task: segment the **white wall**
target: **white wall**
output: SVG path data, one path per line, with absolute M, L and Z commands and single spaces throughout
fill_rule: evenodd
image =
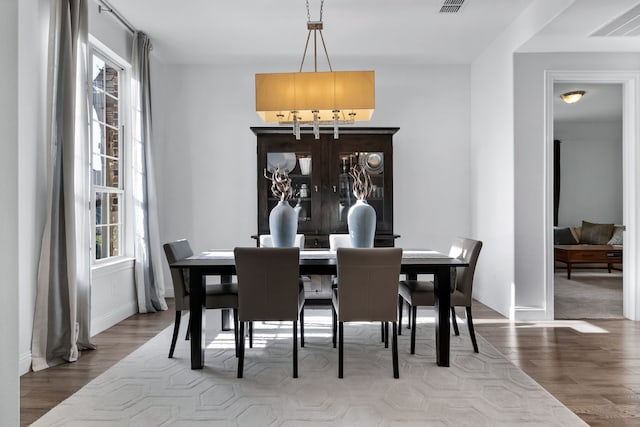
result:
M 0 1 L 0 40 L 0 56 L 3 60 L 0 64 L 0 127 L 2 131 L 2 156 L 0 156 L 0 195 L 5 202 L 0 229 L 2 240 L 0 244 L 0 267 L 2 274 L 0 304 L 0 335 L 3 341 L 0 351 L 0 374 L 3 384 L 0 388 L 0 412 L 6 425 L 19 425 L 18 334 L 16 320 L 18 316 L 18 290 L 19 276 L 16 268 L 19 258 L 18 249 L 18 189 L 16 184 L 18 175 L 18 149 L 19 145 L 17 121 L 18 93 L 17 87 L 18 75 L 18 0 Z
M 514 266 L 514 244 L 520 237 L 514 222 L 515 208 L 518 196 L 514 194 L 514 181 L 516 165 L 514 165 L 514 115 L 513 52 L 573 1 L 540 0 L 535 2 L 516 19 L 471 65 L 471 177 L 470 186 L 472 198 L 471 210 L 472 226 L 472 236 L 484 242 L 479 259 L 474 282 L 474 297 L 504 315 L 511 316 L 513 307 L 513 295 L 516 284 Z
M 547 311 L 545 300 L 545 240 L 544 209 L 545 161 L 544 151 L 545 139 L 545 106 L 544 101 L 545 91 L 544 70 L 569 71 L 581 70 L 592 71 L 610 70 L 615 71 L 636 71 L 640 69 L 640 56 L 636 53 L 552 53 L 546 54 L 520 53 L 515 55 L 515 71 L 516 99 L 515 107 L 516 145 L 515 159 L 516 181 L 516 227 L 518 234 L 516 241 L 516 305 L 521 308 L 523 313 L 528 312 L 538 318 L 545 318 Z
M 554 126 L 554 138 L 561 141 L 560 169 L 561 173 L 560 199 L 558 217 L 558 226 L 580 225 L 583 219 L 590 222 L 622 224 L 623 216 L 622 149 L 622 119 L 614 121 L 555 121 Z
M 257 232 L 256 139 L 248 127 L 262 125 L 255 111 L 254 76 L 255 72 L 270 72 L 278 69 L 261 65 L 197 66 L 163 65 L 157 62 L 152 63 L 154 152 L 157 174 L 161 237 L 163 242 L 184 237 L 190 240 L 195 251 L 256 244 L 250 237 Z M 376 72 L 376 109 L 372 121 L 361 126 L 397 126 L 401 128 L 394 138 L 394 231 L 402 236 L 395 244 L 409 248 L 426 246 L 447 252 L 453 236 L 470 234 L 469 201 L 469 67 L 462 65 L 438 66 L 397 65 L 393 66 L 373 66 Z M 171 283 L 165 264 L 167 287 Z

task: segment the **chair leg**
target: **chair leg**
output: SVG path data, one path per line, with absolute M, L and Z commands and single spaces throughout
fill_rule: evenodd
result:
M 244 353 L 245 341 L 244 333 L 245 322 L 239 322 L 239 338 L 238 353 L 239 353 L 237 369 L 237 378 L 242 378 L 243 376 Z
M 253 348 L 253 321 L 249 321 L 248 327 L 249 331 L 249 348 Z
M 181 310 L 177 310 L 175 319 L 174 323 L 174 327 L 172 339 L 170 347 L 170 351 L 168 357 L 168 358 L 172 358 L 173 356 L 176 343 L 179 330 L 179 328 L 181 320 Z
M 384 323 L 386 322 L 380 322 L 381 330 L 381 342 L 385 342 L 385 334 Z
M 386 322 L 382 322 L 384 326 L 384 336 L 385 348 L 388 348 L 389 342 L 389 322 L 385 321 Z
M 411 354 L 415 354 L 415 347 L 416 329 L 417 329 L 416 325 L 417 310 L 417 306 L 411 306 L 411 314 L 413 327 L 411 330 L 411 339 L 410 352 Z
M 407 329 L 411 329 L 412 325 L 411 312 L 411 304 L 407 301 L 405 301 L 407 306 L 408 314 Z
M 189 315 L 188 323 L 185 338 L 185 340 L 190 340 L 190 336 L 191 316 Z
M 398 326 L 395 321 L 392 324 L 392 351 L 393 369 L 393 373 L 395 379 L 399 378 L 399 374 L 398 351 Z
M 240 356 L 239 355 L 239 332 L 238 328 L 239 326 L 237 309 L 233 309 L 234 332 L 235 354 L 236 357 Z
M 467 305 L 466 310 L 466 314 L 468 325 L 468 327 L 474 350 L 475 353 L 479 353 L 478 348 L 474 330 L 472 318 L 471 307 Z
M 337 326 L 337 313 L 334 306 L 333 308 L 332 306 L 332 338 L 333 348 L 336 348 Z
M 398 296 L 398 335 L 401 335 L 402 325 L 403 310 L 404 302 L 403 298 L 400 296 Z
M 298 322 L 294 320 L 293 323 L 293 378 L 298 378 L 298 353 L 297 330 L 297 326 Z
M 339 352 L 339 359 L 338 378 L 343 378 L 343 357 L 344 337 L 343 322 L 341 321 L 338 325 L 338 330 Z
M 458 336 L 459 336 L 459 331 L 457 323 L 455 308 L 452 305 L 451 310 L 451 315 L 452 323 L 455 335 Z
M 300 311 L 299 315 L 300 317 L 300 346 L 303 348 L 305 344 L 304 337 L 304 306 Z

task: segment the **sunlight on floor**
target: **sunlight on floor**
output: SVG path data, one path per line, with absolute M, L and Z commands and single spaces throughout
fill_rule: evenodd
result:
M 584 320 L 560 320 L 546 321 L 524 322 L 520 322 L 516 323 L 508 319 L 500 318 L 502 319 L 474 319 L 474 325 L 487 324 L 503 324 L 517 329 L 532 328 L 570 328 L 581 333 L 610 333 L 607 330 L 592 324 Z

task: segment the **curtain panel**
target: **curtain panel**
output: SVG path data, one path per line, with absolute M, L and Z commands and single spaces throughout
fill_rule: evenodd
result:
M 88 130 L 89 93 L 87 88 L 88 38 L 87 0 L 51 0 L 48 56 L 47 145 L 49 149 L 47 171 L 47 211 L 40 256 L 32 342 L 32 369 L 36 371 L 65 362 L 77 361 L 79 350 L 96 348 L 90 341 L 90 237 Z
M 165 292 L 162 269 L 162 256 L 157 213 L 157 205 L 152 157 L 152 142 L 151 127 L 152 123 L 149 54 L 151 46 L 148 36 L 142 32 L 135 32 L 133 42 L 132 63 L 133 75 L 132 90 L 134 150 L 134 192 L 135 226 L 135 278 L 139 313 L 145 313 L 168 309 L 164 296 Z

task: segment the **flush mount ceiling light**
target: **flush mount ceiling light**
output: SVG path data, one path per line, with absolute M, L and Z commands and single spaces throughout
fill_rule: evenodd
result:
M 562 94 L 561 97 L 564 102 L 568 104 L 572 104 L 578 102 L 578 100 L 579 102 L 586 92 L 581 90 L 577 90 L 579 91 L 573 91 Z
M 374 71 L 333 71 L 330 62 L 322 32 L 323 27 L 322 16 L 324 0 L 320 3 L 320 21 L 310 21 L 309 1 L 306 0 L 308 34 L 299 72 L 259 74 L 255 74 L 256 111 L 263 121 L 291 126 L 296 139 L 300 139 L 300 126 L 312 124 L 315 139 L 319 139 L 319 124 L 333 125 L 335 139 L 339 138 L 338 125 L 343 124 L 352 124 L 356 121 L 366 121 L 371 119 L 375 106 L 375 80 Z M 318 33 L 320 37 L 329 68 L 329 72 L 317 72 L 317 39 Z M 302 72 L 310 39 L 313 33 L 314 63 L 314 72 Z

